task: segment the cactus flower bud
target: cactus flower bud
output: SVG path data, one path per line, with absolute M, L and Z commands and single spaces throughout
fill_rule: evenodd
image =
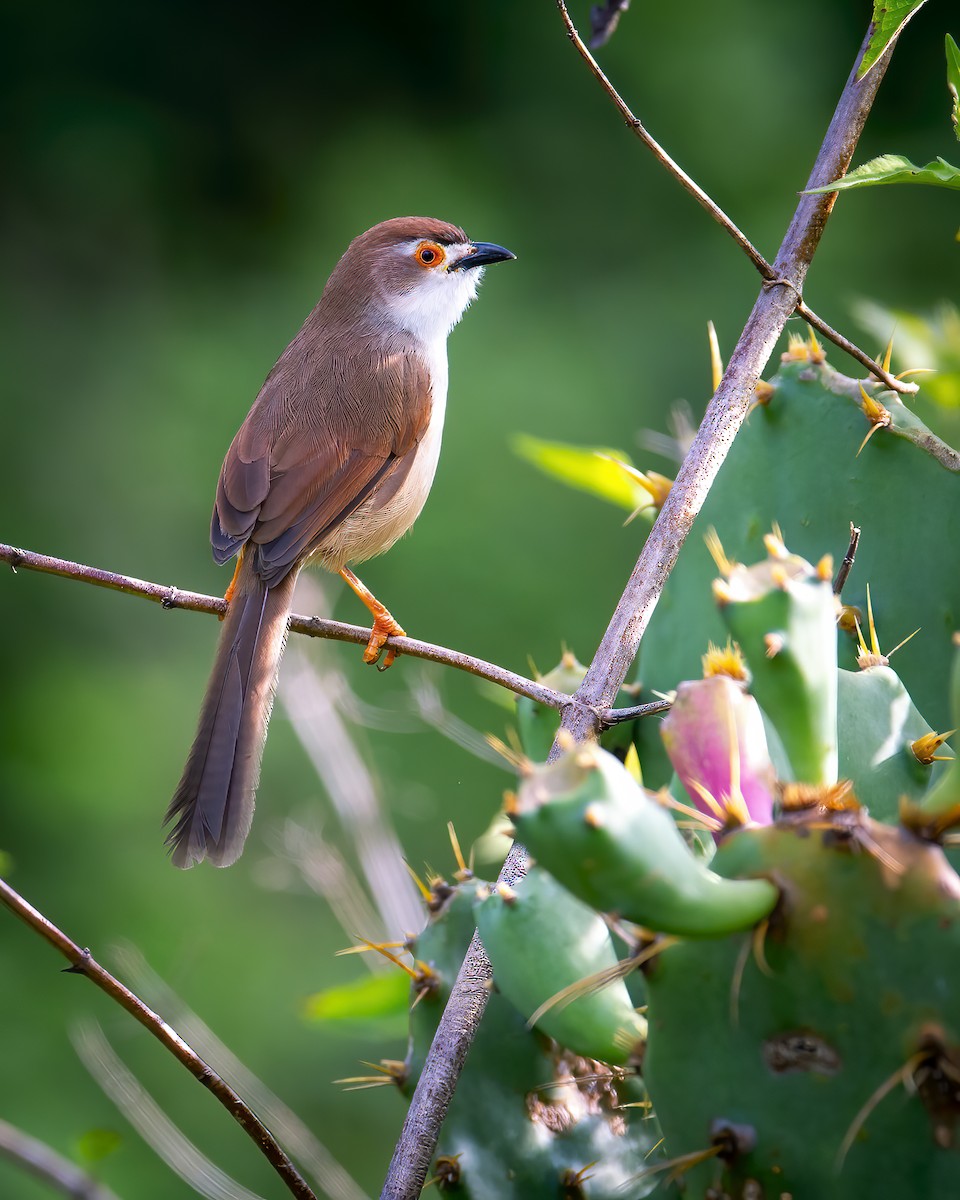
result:
M 672 708 L 661 727 L 663 740 L 672 764 L 691 799 L 701 811 L 723 823 L 724 830 L 750 824 L 771 824 L 776 775 L 768 751 L 761 712 L 755 699 L 736 680 L 720 675 L 681 683 Z

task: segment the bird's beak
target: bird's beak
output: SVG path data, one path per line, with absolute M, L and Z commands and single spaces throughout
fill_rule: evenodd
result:
M 478 242 L 472 244 L 472 249 L 449 268 L 455 271 L 462 269 L 478 267 L 502 261 L 515 259 L 516 255 L 508 249 L 493 243 Z

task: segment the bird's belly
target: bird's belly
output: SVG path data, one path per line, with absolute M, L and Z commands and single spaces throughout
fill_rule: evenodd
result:
M 349 563 L 356 564 L 385 552 L 410 529 L 421 512 L 431 488 L 439 459 L 443 422 L 442 410 L 431 419 L 426 433 L 413 454 L 413 460 L 399 486 L 392 488 L 390 478 L 334 530 L 318 549 L 317 557 L 326 568 L 336 571 Z

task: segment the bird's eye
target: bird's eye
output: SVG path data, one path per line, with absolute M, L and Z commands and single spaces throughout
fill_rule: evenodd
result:
M 427 268 L 436 266 L 443 261 L 444 256 L 444 252 L 440 246 L 434 243 L 426 242 L 420 244 L 415 251 L 415 259 L 422 266 Z

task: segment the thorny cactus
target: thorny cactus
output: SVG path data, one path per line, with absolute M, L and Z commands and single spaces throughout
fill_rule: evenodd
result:
M 494 994 L 443 1132 L 435 1171 L 438 1187 L 467 1197 L 677 1195 L 715 1200 L 949 1196 L 960 1193 L 960 880 L 950 863 L 950 830 L 960 824 L 960 765 L 946 746 L 949 647 L 960 601 L 960 535 L 956 455 L 892 398 L 836 375 L 812 348 L 795 345 L 733 449 L 643 645 L 642 685 L 675 698 L 668 718 L 641 726 L 633 771 L 623 764 L 626 744 L 570 746 L 551 765 L 529 765 L 508 811 L 536 864 L 517 888 L 491 888 L 467 878 L 434 903 L 434 915 L 413 949 L 426 974 L 416 989 L 407 1083 L 416 1073 L 475 919 L 494 968 Z M 835 596 L 830 552 L 843 551 L 851 522 L 864 528 L 853 595 Z M 904 680 L 879 648 L 875 614 L 901 637 L 922 620 L 925 633 L 903 654 Z M 547 739 L 531 712 L 520 713 L 527 753 L 543 758 Z M 763 534 L 778 517 L 818 565 L 788 551 L 779 530 Z M 960 725 L 960 652 L 952 681 L 952 725 Z M 723 639 L 693 674 L 692 650 Z

